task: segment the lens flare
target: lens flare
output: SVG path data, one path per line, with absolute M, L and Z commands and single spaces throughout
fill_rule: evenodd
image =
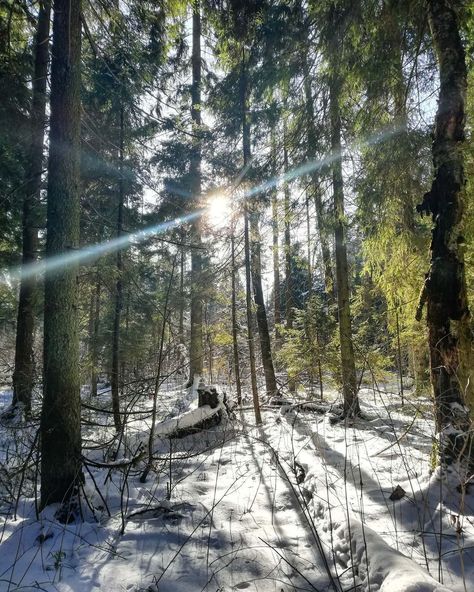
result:
M 170 221 L 165 222 L 142 229 L 136 232 L 127 234 L 105 242 L 96 244 L 48 258 L 28 265 L 17 267 L 0 275 L 0 283 L 10 285 L 17 280 L 27 281 L 44 274 L 51 274 L 58 271 L 67 266 L 90 263 L 104 255 L 142 243 L 146 240 L 198 218 L 202 214 L 202 209 L 182 216 Z
M 213 228 L 222 228 L 228 225 L 231 215 L 231 206 L 229 196 L 223 192 L 219 192 L 210 195 L 208 198 L 208 204 L 206 210 L 206 216 L 209 223 Z
M 105 242 L 60 254 L 29 265 L 15 267 L 0 274 L 0 285 L 10 285 L 20 280 L 25 281 L 33 279 L 44 274 L 51 274 L 67 266 L 84 264 L 92 262 L 104 255 L 139 244 L 153 237 L 196 219 L 205 213 L 213 226 L 225 226 L 231 215 L 230 195 L 234 192 L 241 183 L 250 167 L 251 161 L 243 169 L 231 185 L 225 190 L 208 196 L 208 206 L 171 220 L 136 231 Z M 283 175 L 276 176 L 258 185 L 244 191 L 239 195 L 239 200 L 244 200 L 258 195 L 281 184 L 325 168 L 343 157 L 343 151 L 338 151 L 330 154 L 321 159 L 310 160 L 288 171 Z M 360 149 L 364 147 L 378 144 L 393 136 L 402 132 L 406 129 L 400 125 L 385 128 L 362 140 L 356 141 L 352 144 L 351 149 Z

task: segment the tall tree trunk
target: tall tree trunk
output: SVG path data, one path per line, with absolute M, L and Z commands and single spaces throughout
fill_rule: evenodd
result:
M 291 331 L 293 329 L 294 311 L 294 295 L 292 271 L 292 256 L 291 233 L 291 215 L 290 192 L 289 184 L 286 180 L 284 183 L 284 241 L 285 263 L 285 306 L 286 328 Z M 284 173 L 288 173 L 289 167 L 287 145 L 287 123 L 285 118 L 283 124 L 283 147 Z M 294 377 L 288 376 L 288 387 L 290 392 L 296 393 L 296 381 Z
M 278 202 L 276 186 L 272 190 L 271 195 L 272 217 L 272 238 L 273 242 L 272 249 L 273 258 L 274 300 L 274 319 L 275 325 L 281 324 L 281 302 L 280 285 L 281 281 L 280 276 L 279 249 L 279 225 Z M 272 128 L 271 141 L 272 177 L 276 178 L 277 174 L 276 151 L 275 131 Z
M 262 359 L 267 395 L 272 396 L 276 395 L 277 388 L 271 349 L 271 344 L 263 292 L 261 274 L 261 268 L 259 218 L 255 203 L 246 206 L 247 214 L 246 218 L 250 225 L 249 241 L 251 277 L 256 308 L 257 325 L 259 334 Z M 247 76 L 244 59 L 242 69 L 241 92 L 244 166 L 250 161 L 251 150 L 250 135 L 250 124 L 247 111 Z
M 121 320 L 123 305 L 123 254 L 120 248 L 116 255 L 116 275 L 114 315 L 112 342 L 111 394 L 112 400 L 112 405 L 115 428 L 118 432 L 121 428 L 120 401 L 120 372 Z M 124 190 L 123 165 L 124 159 L 124 108 L 122 102 L 122 98 L 120 98 L 119 133 L 119 173 L 118 196 L 117 225 L 116 229 L 117 237 L 121 236 L 123 232 L 124 198 L 125 200 Z
M 95 289 L 93 293 L 91 332 L 90 352 L 91 364 L 91 396 L 93 397 L 97 396 L 98 368 L 98 343 L 100 316 L 100 302 L 101 288 L 99 275 L 97 274 Z
M 464 244 L 463 218 L 465 206 L 465 184 L 463 154 L 465 115 L 464 111 L 467 80 L 465 57 L 453 3 L 446 0 L 428 0 L 428 18 L 439 64 L 440 86 L 438 106 L 432 150 L 434 169 L 434 177 L 430 191 L 424 196 L 423 203 L 418 206 L 418 212 L 432 214 L 434 225 L 432 233 L 430 268 L 424 286 L 417 316 L 419 319 L 422 306 L 426 300 L 431 374 L 437 431 L 440 436 L 440 460 L 443 466 L 450 465 L 461 457 L 472 456 L 467 434 L 471 425 L 468 406 L 473 406 L 471 370 L 472 366 L 472 346 L 469 311 L 466 290 L 463 252 Z
M 185 302 L 184 287 L 185 256 L 184 237 L 184 232 L 181 232 L 181 241 L 182 243 L 180 251 L 180 264 L 179 287 L 179 316 L 178 335 L 179 333 L 178 343 L 180 344 L 184 343 L 184 306 Z
M 252 300 L 251 293 L 252 289 L 251 266 L 251 251 L 249 227 L 249 211 L 247 199 L 244 205 L 244 242 L 245 264 L 246 292 L 246 307 L 250 373 L 254 409 L 256 424 L 258 425 L 262 423 L 256 376 L 256 368 L 253 329 L 252 316 Z M 243 158 L 244 170 L 249 165 L 251 156 L 250 129 L 247 113 L 247 79 L 245 59 L 245 48 L 242 46 L 242 57 L 240 87 L 240 100 L 242 127 L 243 149 Z
M 252 288 L 251 273 L 250 241 L 249 232 L 249 215 L 247 206 L 244 207 L 244 237 L 245 245 L 244 249 L 245 255 L 246 298 L 247 329 L 248 337 L 249 355 L 250 375 L 253 401 L 256 424 L 258 425 L 262 423 L 256 376 L 255 350 L 252 317 L 252 301 L 251 292 Z
M 285 263 L 285 305 L 286 329 L 293 329 L 293 311 L 294 303 L 292 273 L 291 230 L 291 215 L 290 192 L 289 184 L 285 180 L 284 185 L 284 241 Z M 286 144 L 287 142 L 287 127 L 285 119 L 284 124 L 284 131 L 283 135 L 284 139 L 283 151 L 284 169 L 285 174 L 289 171 L 288 153 Z
M 195 374 L 202 375 L 204 352 L 203 345 L 203 313 L 202 290 L 203 283 L 202 274 L 203 269 L 202 256 L 201 220 L 199 216 L 192 224 L 192 240 L 194 247 L 191 251 L 191 325 L 190 348 L 190 371 L 188 385 L 192 386 Z M 201 24 L 200 1 L 196 0 L 193 4 L 193 18 L 192 75 L 192 100 L 191 113 L 193 124 L 193 132 L 195 136 L 191 166 L 191 190 L 193 201 L 197 208 L 201 192 L 201 126 L 202 122 L 201 113 Z
M 240 371 L 240 361 L 238 343 L 238 329 L 237 312 L 236 289 L 236 279 L 237 269 L 235 259 L 235 226 L 233 222 L 231 232 L 231 296 L 232 318 L 232 330 L 234 373 L 236 385 L 237 402 L 240 406 L 242 399 Z
M 260 245 L 261 241 L 259 229 L 259 217 L 257 212 L 251 212 L 249 217 L 250 225 L 250 246 L 251 260 L 252 280 L 256 310 L 256 315 L 260 341 L 262 360 L 265 378 L 266 390 L 268 396 L 275 396 L 277 393 L 277 387 L 271 349 L 271 343 L 265 304 L 262 285 L 261 268 L 261 260 Z
M 23 247 L 22 264 L 27 265 L 35 261 L 37 246 L 37 208 L 39 200 L 43 165 L 43 152 L 47 97 L 46 93 L 49 53 L 49 38 L 51 6 L 49 0 L 40 2 L 34 48 L 34 69 L 32 86 L 31 127 L 31 142 L 26 175 L 27 179 L 23 201 L 22 223 L 23 237 Z M 13 406 L 22 405 L 25 417 L 29 417 L 31 410 L 31 402 L 34 379 L 34 361 L 33 354 L 35 319 L 35 304 L 36 282 L 32 279 L 21 279 L 20 288 L 16 332 L 15 369 L 13 375 Z
M 334 277 L 331 259 L 327 228 L 326 226 L 320 186 L 319 173 L 316 171 L 312 173 L 312 189 L 316 212 L 316 220 L 320 241 L 324 275 L 325 289 L 329 304 L 334 304 L 335 300 L 334 287 Z M 310 73 L 307 58 L 307 49 L 302 54 L 303 62 L 304 86 L 306 115 L 307 147 L 308 157 L 315 160 L 317 156 L 317 134 L 315 124 L 315 118 Z
M 334 208 L 336 271 L 336 279 L 341 362 L 342 385 L 344 404 L 344 417 L 352 417 L 360 413 L 357 391 L 357 385 L 352 334 L 347 253 L 345 231 L 344 197 L 342 169 L 341 136 L 341 129 L 339 103 L 340 83 L 337 75 L 332 75 L 329 85 L 330 103 L 331 149 L 333 154 L 338 156 L 334 160 L 332 167 L 332 179 L 334 203 Z
M 61 269 L 45 273 L 44 339 L 44 394 L 41 421 L 41 508 L 56 502 L 68 502 L 75 493 L 81 478 L 81 441 L 78 311 L 78 265 L 70 262 Z M 74 251 L 79 245 L 79 180 L 81 5 L 80 0 L 54 0 L 54 11 L 51 82 L 50 144 L 48 174 L 47 229 L 46 258 Z

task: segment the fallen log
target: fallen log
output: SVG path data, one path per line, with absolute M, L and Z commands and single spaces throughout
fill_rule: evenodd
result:
M 155 432 L 158 437 L 165 438 L 181 438 L 210 428 L 220 423 L 222 419 L 225 408 L 225 394 L 220 395 L 214 387 L 202 387 L 198 389 L 198 408 L 184 413 L 178 416 L 157 424 Z

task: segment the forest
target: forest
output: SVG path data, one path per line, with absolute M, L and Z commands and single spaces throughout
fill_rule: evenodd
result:
M 474 289 L 474 4 L 461 0 L 0 0 L 0 592 L 228 592 L 246 589 L 256 592 L 471 592 L 474 587 L 474 326 L 469 307 Z

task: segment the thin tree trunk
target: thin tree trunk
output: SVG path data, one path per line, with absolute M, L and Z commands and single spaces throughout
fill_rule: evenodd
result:
M 286 328 L 291 331 L 293 329 L 294 311 L 294 296 L 292 270 L 291 222 L 291 215 L 290 192 L 289 184 L 286 180 L 284 183 L 284 241 L 285 263 L 285 306 Z M 284 169 L 285 175 L 288 171 L 289 167 L 287 145 L 287 125 L 285 119 L 283 125 L 283 151 Z M 290 392 L 296 393 L 296 378 L 288 376 L 288 387 Z
M 262 285 L 261 269 L 260 240 L 258 213 L 252 212 L 249 217 L 250 225 L 250 244 L 251 262 L 252 280 L 256 310 L 256 315 L 260 341 L 262 360 L 265 378 L 266 390 L 268 396 L 275 396 L 277 393 L 277 387 L 272 357 L 270 336 Z
M 162 368 L 166 325 L 168 318 L 169 299 L 173 281 L 176 259 L 174 259 L 165 299 L 160 336 L 160 342 L 158 355 L 156 375 L 154 387 L 152 413 L 150 431 L 148 441 L 148 457 L 147 464 L 140 477 L 140 482 L 144 483 L 153 465 L 153 452 L 157 415 L 157 407 L 158 395 L 161 382 L 160 379 Z
M 252 300 L 251 293 L 252 289 L 251 270 L 251 253 L 249 229 L 249 215 L 247 201 L 244 206 L 244 241 L 245 263 L 246 291 L 246 305 L 250 374 L 254 409 L 256 424 L 258 425 L 262 423 L 259 399 L 257 386 L 254 342 L 252 316 Z M 250 139 L 250 129 L 247 114 L 247 80 L 245 60 L 245 49 L 242 47 L 242 56 L 240 88 L 242 130 L 243 146 L 243 159 L 244 169 L 248 166 L 251 158 Z
M 291 216 L 290 191 L 288 183 L 285 180 L 284 187 L 284 241 L 285 263 L 285 305 L 286 329 L 293 329 L 293 309 L 294 305 L 292 273 L 291 231 Z M 284 172 L 287 173 L 289 169 L 288 154 L 286 144 L 287 140 L 286 121 L 284 123 L 284 144 L 283 148 Z
M 242 397 L 240 373 L 240 363 L 238 343 L 238 328 L 237 313 L 236 290 L 236 275 L 237 271 L 235 259 L 235 230 L 234 223 L 231 232 L 231 268 L 232 272 L 231 279 L 231 288 L 232 326 L 232 330 L 234 373 L 236 385 L 237 402 L 240 406 L 242 402 Z
M 310 209 L 310 205 L 308 191 L 306 194 L 305 206 L 306 218 L 307 245 L 307 271 L 308 293 L 309 297 L 311 297 L 313 288 L 312 273 L 311 250 L 311 230 Z
M 307 193 L 306 200 L 306 215 L 307 237 L 307 259 L 308 261 L 307 270 L 308 292 L 309 296 L 308 300 L 310 303 L 313 296 L 313 273 L 311 259 L 311 226 L 309 204 L 309 196 Z M 312 360 L 313 367 L 316 366 L 317 370 L 320 389 L 320 397 L 322 401 L 324 395 L 323 386 L 322 370 L 321 355 L 321 344 L 320 342 L 318 328 L 316 327 L 314 338 L 316 342 L 317 352 L 316 358 Z M 311 334 L 309 339 L 313 340 L 313 335 Z
M 188 385 L 192 385 L 196 374 L 201 376 L 203 369 L 204 350 L 203 345 L 203 312 L 202 291 L 203 281 L 202 277 L 201 220 L 199 216 L 192 224 L 192 241 L 196 247 L 191 249 L 191 325 L 190 348 L 190 371 Z M 201 141 L 200 136 L 202 120 L 201 115 L 201 25 L 200 2 L 196 0 L 193 4 L 193 18 L 192 75 L 192 99 L 191 114 L 195 139 L 191 164 L 191 191 L 194 203 L 197 204 L 201 194 Z
M 93 297 L 93 315 L 91 337 L 91 396 L 93 397 L 97 396 L 98 368 L 98 343 L 100 316 L 100 303 L 101 287 L 99 277 L 97 275 L 95 290 Z
M 204 309 L 205 331 L 206 339 L 208 350 L 208 361 L 209 383 L 212 384 L 213 382 L 213 353 L 212 338 L 209 319 L 209 306 L 207 303 Z
M 27 265 L 35 262 L 37 247 L 37 209 L 39 201 L 43 163 L 43 153 L 47 98 L 46 94 L 49 54 L 50 2 L 47 0 L 40 3 L 35 41 L 34 69 L 32 87 L 32 102 L 30 118 L 31 124 L 31 142 L 26 175 L 27 179 L 23 201 L 22 224 L 23 244 L 22 264 Z M 36 282 L 32 279 L 21 279 L 20 288 L 16 332 L 15 369 L 13 375 L 13 406 L 22 405 L 25 417 L 30 417 L 32 392 L 34 381 L 34 360 L 33 355 L 35 320 L 35 306 Z
M 442 466 L 450 465 L 463 457 L 469 457 L 472 464 L 472 455 L 467 434 L 471 426 L 468 407 L 473 405 L 471 372 L 472 364 L 472 345 L 463 256 L 464 241 L 463 220 L 465 205 L 465 182 L 463 156 L 465 113 L 464 109 L 467 84 L 465 57 L 453 3 L 445 0 L 428 0 L 428 18 L 439 64 L 440 86 L 438 106 L 432 150 L 434 169 L 434 177 L 430 191 L 426 194 L 418 210 L 432 215 L 434 224 L 432 233 L 430 269 L 423 290 L 417 317 L 420 318 L 423 304 L 426 300 L 432 389 L 434 398 L 436 427 L 441 439 L 439 451 Z
M 334 278 L 327 230 L 325 220 L 324 210 L 320 186 L 319 174 L 316 171 L 312 173 L 312 190 L 316 213 L 316 220 L 320 241 L 324 275 L 325 289 L 330 304 L 335 303 L 334 284 Z M 307 52 L 303 51 L 303 58 L 304 90 L 305 96 L 307 143 L 307 150 L 309 159 L 316 159 L 317 155 L 317 146 L 318 142 L 315 124 L 315 118 L 310 76 L 309 68 L 307 60 Z
M 184 343 L 184 305 L 185 301 L 184 292 L 184 281 L 185 259 L 185 248 L 182 244 L 180 254 L 180 279 L 179 288 L 180 292 L 179 309 L 179 336 L 178 343 L 180 344 Z M 184 233 L 181 233 L 181 242 L 184 243 Z
M 395 312 L 396 320 L 397 344 L 397 352 L 399 373 L 400 383 L 400 389 L 401 401 L 402 407 L 404 404 L 404 395 L 403 374 L 403 370 L 402 355 L 400 337 L 400 330 L 398 308 Z
M 339 328 L 341 360 L 341 368 L 344 405 L 344 417 L 350 417 L 360 414 L 359 404 L 357 394 L 357 385 L 351 322 L 349 281 L 345 230 L 344 197 L 342 172 L 341 135 L 341 128 L 339 106 L 339 81 L 336 75 L 330 79 L 330 86 L 329 91 L 330 99 L 331 148 L 333 154 L 340 156 L 334 160 L 332 167 L 332 179 L 334 203 L 335 231 L 336 278 Z
M 245 267 L 246 285 L 246 303 L 247 325 L 250 373 L 252 394 L 256 424 L 258 425 L 262 423 L 256 376 L 255 352 L 252 319 L 252 306 L 251 289 L 252 291 L 251 274 L 250 245 L 249 232 L 249 214 L 245 205 L 244 214 Z
M 277 388 L 271 349 L 271 344 L 263 292 L 261 276 L 260 238 L 258 214 L 252 204 L 250 211 L 247 204 L 246 209 L 246 219 L 250 226 L 250 235 L 249 240 L 251 276 L 256 307 L 256 315 L 266 387 L 267 395 L 272 396 L 276 395 Z M 241 92 L 244 166 L 249 162 L 251 153 L 250 132 L 250 124 L 247 111 L 247 77 L 244 59 L 242 69 Z
M 281 281 L 280 276 L 279 247 L 279 226 L 278 203 L 277 191 L 276 187 L 272 189 L 271 197 L 272 215 L 272 236 L 273 244 L 272 248 L 273 260 L 273 271 L 274 285 L 273 289 L 274 293 L 274 319 L 275 325 L 279 325 L 281 322 L 281 302 L 280 285 Z M 272 163 L 272 174 L 275 179 L 277 174 L 276 153 L 276 143 L 274 130 L 272 129 L 271 145 L 272 155 L 271 153 Z M 278 334 L 276 330 L 274 334 Z
M 120 386 L 120 364 L 121 320 L 123 305 L 123 254 L 120 248 L 116 256 L 116 275 L 114 317 L 112 343 L 111 397 L 114 421 L 114 425 L 117 432 L 121 429 L 120 398 L 119 390 Z M 119 123 L 120 127 L 119 150 L 119 174 L 117 224 L 117 237 L 121 236 L 123 232 L 124 198 L 124 185 L 123 172 L 124 150 L 124 112 L 123 103 L 120 106 L 120 119 Z
M 45 273 L 44 339 L 44 394 L 41 418 L 41 508 L 56 502 L 68 502 L 76 492 L 81 479 L 81 442 L 78 311 L 78 265 L 69 261 L 62 269 Z M 79 194 L 80 90 L 81 24 L 81 1 L 54 0 L 54 11 L 51 86 L 51 106 L 48 178 L 47 227 L 46 258 L 74 251 L 79 245 L 79 221 L 80 217 Z M 69 519 L 67 513 L 62 519 Z

